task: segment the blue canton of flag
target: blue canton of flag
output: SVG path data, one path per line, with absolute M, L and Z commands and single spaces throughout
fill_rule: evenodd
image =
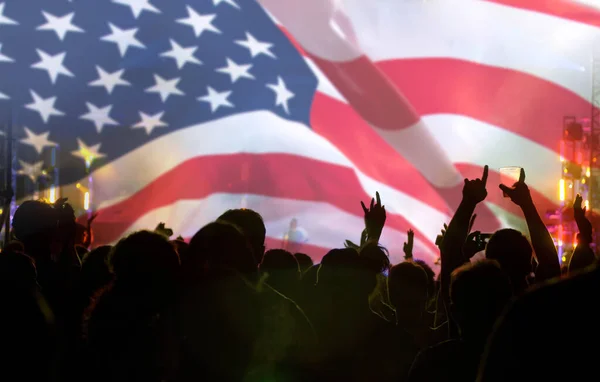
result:
M 82 0 L 6 0 L 0 4 L 0 124 L 12 122 L 18 151 L 19 173 L 36 184 L 46 165 L 43 154 L 53 147 L 57 148 L 61 184 L 70 184 L 86 177 L 86 159 L 92 171 L 156 139 L 179 129 L 249 111 L 267 110 L 281 117 L 308 125 L 310 108 L 318 81 L 305 62 L 279 28 L 255 0 L 96 0 L 91 2 Z M 168 157 L 168 153 L 157 153 L 157 157 Z

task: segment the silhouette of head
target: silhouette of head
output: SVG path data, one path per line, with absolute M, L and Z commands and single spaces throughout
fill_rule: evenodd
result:
M 280 249 L 274 249 L 266 252 L 260 265 L 260 270 L 263 271 L 292 270 L 299 273 L 299 266 L 298 262 L 294 256 L 290 252 Z
M 532 257 L 533 253 L 531 245 L 525 236 L 519 231 L 512 229 L 500 229 L 490 239 L 486 247 L 486 259 L 495 260 L 499 263 L 501 268 L 508 274 L 513 282 L 515 287 L 524 282 L 525 278 L 532 272 Z
M 190 268 L 190 270 L 198 276 L 210 271 L 222 269 L 229 270 L 234 270 L 241 273 L 254 276 L 257 272 L 257 263 L 253 255 L 252 250 L 248 242 L 246 237 L 237 226 L 223 221 L 219 221 L 208 224 L 196 233 L 190 242 L 187 252 L 185 268 Z
M 110 263 L 116 278 L 116 284 L 126 288 L 135 290 L 145 295 L 155 295 L 168 296 L 173 290 L 179 269 L 180 263 L 179 258 L 173 247 L 164 236 L 153 232 L 141 231 L 132 234 L 122 240 L 114 247 L 110 256 Z
M 381 246 L 376 243 L 370 242 L 360 249 L 360 254 L 361 258 L 366 262 L 367 266 L 371 268 L 377 272 L 377 273 L 381 273 L 389 269 L 390 265 L 389 256 L 387 251 L 388 250 Z
M 463 338 L 485 341 L 495 322 L 512 296 L 512 290 L 509 278 L 496 261 L 490 260 L 483 260 L 478 262 L 465 265 L 453 271 L 450 292 L 453 316 L 459 326 Z
M 21 253 L 4 251 L 0 256 L 0 290 L 10 293 L 16 289 L 20 291 L 29 290 L 37 286 L 37 274 L 34 262 L 31 258 Z
M 260 271 L 264 274 L 268 274 L 267 283 L 274 288 L 288 297 L 292 297 L 296 291 L 295 289 L 300 279 L 301 275 L 300 269 L 297 260 L 290 252 L 280 249 L 266 251 L 260 266 Z
M 433 270 L 425 261 L 421 260 L 415 260 L 414 263 L 417 264 L 422 267 L 425 272 L 426 272 L 428 281 L 428 293 L 429 299 L 431 299 L 435 297 L 435 289 L 436 291 L 435 278 L 436 276 L 434 271 Z
M 264 254 L 265 248 L 266 229 L 262 217 L 255 211 L 248 209 L 234 209 L 227 211 L 218 218 L 218 221 L 224 221 L 237 226 L 246 236 L 250 244 L 257 262 L 260 263 Z
M 409 311 L 416 314 L 422 314 L 426 309 L 428 298 L 428 277 L 424 269 L 419 264 L 408 262 L 403 262 L 391 268 L 388 279 L 388 286 L 390 301 L 395 308 L 400 311 Z
M 39 201 L 27 201 L 19 206 L 14 215 L 12 223 L 15 237 L 24 245 L 25 250 L 28 254 L 35 255 L 42 253 L 50 253 L 54 241 L 57 240 L 59 219 L 59 215 L 52 205 Z
M 109 257 L 112 247 L 107 245 L 96 248 L 85 254 L 82 259 L 82 266 L 80 276 L 82 284 L 88 289 L 88 293 L 92 292 L 108 284 L 112 279 L 112 274 L 109 267 Z
M 342 249 L 334 249 L 327 253 L 323 258 L 318 272 L 317 283 L 320 288 L 334 294 L 346 296 L 366 301 L 374 289 L 377 284 L 377 275 L 380 271 L 380 266 L 376 264 L 368 258 L 361 257 L 357 251 L 351 248 L 346 248 Z
M 304 273 L 314 265 L 312 258 L 307 255 L 303 253 L 296 253 L 294 256 L 298 262 L 301 272 Z

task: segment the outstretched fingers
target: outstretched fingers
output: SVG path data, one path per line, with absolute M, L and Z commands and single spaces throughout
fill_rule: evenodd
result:
M 367 214 L 368 212 L 368 210 L 364 203 L 361 200 L 361 205 L 364 213 Z
M 487 184 L 489 170 L 489 166 L 487 165 L 484 166 L 483 174 L 481 180 L 484 186 L 488 185 Z
M 526 178 L 526 176 L 524 168 L 521 168 L 519 179 L 519 183 L 524 183 Z

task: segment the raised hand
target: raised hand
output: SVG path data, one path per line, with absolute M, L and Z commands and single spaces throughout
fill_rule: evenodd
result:
M 573 206 L 576 218 L 578 214 L 582 214 L 585 216 L 586 210 L 587 212 L 587 207 L 583 207 L 582 209 L 583 200 L 582 196 L 579 194 L 577 194 Z
M 486 188 L 488 176 L 489 169 L 487 165 L 484 168 L 482 178 L 478 178 L 474 180 L 464 179 L 463 195 L 463 199 L 470 202 L 475 204 L 479 203 L 484 200 L 487 196 L 487 192 Z
M 578 193 L 573 205 L 574 211 L 574 215 L 579 231 L 578 237 L 580 242 L 590 243 L 592 240 L 592 232 L 593 230 L 591 222 L 587 219 L 585 215 L 587 211 L 587 207 L 582 208 L 583 200 L 582 196 Z
M 500 183 L 499 187 L 514 203 L 521 207 L 534 204 L 531 197 L 530 191 L 525 183 L 525 177 L 526 179 L 525 170 L 521 168 L 519 179 L 511 188 L 506 185 Z
M 386 215 L 385 206 L 382 205 L 379 193 L 376 191 L 376 199 L 372 199 L 370 204 L 370 208 L 367 208 L 361 200 L 361 204 L 364 214 L 365 225 L 367 230 L 368 238 L 370 240 L 379 240 L 386 220 Z
M 411 228 L 407 233 L 407 242 L 405 242 L 403 246 L 403 250 L 405 255 L 405 260 L 409 260 L 413 258 L 414 235 L 414 232 Z
M 443 241 L 445 235 L 448 228 L 448 226 L 445 222 L 441 231 L 441 234 L 436 237 L 435 245 L 439 248 L 441 249 L 441 245 Z
M 169 228 L 167 228 L 164 222 L 162 222 L 158 224 L 159 225 L 155 228 L 155 232 L 160 234 L 168 238 L 170 238 L 173 234 L 173 230 Z

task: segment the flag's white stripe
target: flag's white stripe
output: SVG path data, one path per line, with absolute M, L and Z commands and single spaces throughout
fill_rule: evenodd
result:
M 105 208 L 131 196 L 154 180 L 187 160 L 197 157 L 209 155 L 221 155 L 241 153 L 282 153 L 295 155 L 349 168 L 355 172 L 363 189 L 367 194 L 372 195 L 379 191 L 386 205 L 386 210 L 390 213 L 401 215 L 416 229 L 432 239 L 437 235 L 441 222 L 450 221 L 447 215 L 433 208 L 423 201 L 418 200 L 373 179 L 358 170 L 350 160 L 346 157 L 331 143 L 302 124 L 283 119 L 269 112 L 260 111 L 240 114 L 179 130 L 158 138 L 103 167 L 93 172 L 94 186 L 93 192 L 94 200 L 103 202 L 97 208 Z M 121 175 L 128 174 L 127 178 Z
M 330 32 L 339 37 L 339 29 L 350 29 L 356 37 L 359 48 L 354 55 L 334 47 L 332 42 L 326 44 L 314 35 L 315 28 L 313 22 L 289 26 L 285 24 L 296 15 L 279 18 L 306 50 L 315 56 L 334 61 L 348 61 L 357 58 L 357 52 L 363 53 L 375 61 L 415 58 L 454 58 L 527 73 L 562 86 L 589 100 L 591 96 L 591 68 L 593 47 L 600 38 L 600 28 L 545 14 L 520 9 L 484 1 L 416 1 L 374 0 L 367 2 L 360 0 L 347 0 L 336 4 L 351 22 L 351 26 L 334 28 L 335 22 L 327 23 Z M 279 0 L 262 1 L 266 3 L 279 2 Z M 335 45 L 342 45 L 338 38 Z M 318 4 L 328 2 L 319 0 Z
M 254 209 L 261 212 L 267 229 L 267 236 L 274 239 L 282 239 L 289 228 L 290 221 L 295 218 L 308 235 L 308 244 L 328 249 L 344 247 L 344 240 L 357 241 L 364 227 L 364 221 L 359 217 L 338 209 L 326 203 L 311 202 L 261 196 L 218 193 L 203 199 L 191 200 L 183 200 L 168 206 L 150 211 L 130 226 L 127 232 L 153 228 L 157 222 L 165 222 L 167 226 L 173 229 L 175 236 L 192 237 L 200 228 L 214 220 L 225 211 L 232 208 L 238 208 L 243 203 L 249 208 Z M 389 249 L 393 264 L 402 261 L 402 245 L 406 240 L 406 233 L 387 228 L 383 232 L 381 243 Z M 415 240 L 415 255 L 432 260 L 435 255 L 430 249 L 419 240 Z

